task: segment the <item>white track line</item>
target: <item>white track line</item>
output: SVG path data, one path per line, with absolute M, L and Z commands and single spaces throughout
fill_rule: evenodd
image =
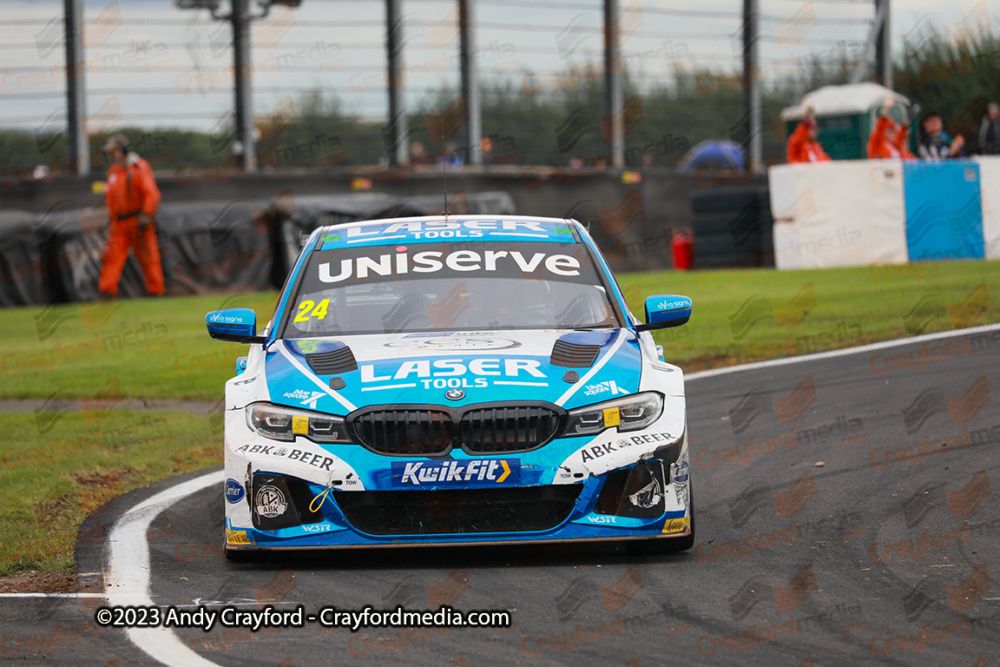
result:
M 151 565 L 147 535 L 150 526 L 159 514 L 179 501 L 212 485 L 222 485 L 224 478 L 224 471 L 215 471 L 169 488 L 140 503 L 118 518 L 108 536 L 108 573 L 105 578 L 105 593 L 109 606 L 126 605 L 154 605 L 151 595 Z M 213 665 L 191 649 L 169 628 L 131 628 L 126 631 L 128 638 L 148 655 L 164 664 L 181 666 L 192 665 L 208 666 Z
M 161 512 L 177 502 L 214 484 L 221 484 L 224 478 L 223 471 L 218 471 L 201 476 L 170 488 L 148 499 L 128 511 L 116 521 L 108 539 L 110 546 L 108 556 L 109 573 L 106 579 L 106 595 L 109 605 L 153 605 L 151 594 L 149 547 L 146 538 L 150 525 Z M 1000 329 L 1000 324 L 943 332 L 825 352 L 766 361 L 705 371 L 687 375 L 684 380 L 689 381 L 730 373 L 839 357 L 965 335 L 989 332 Z M 131 629 L 127 631 L 129 639 L 150 656 L 166 665 L 215 665 L 189 648 L 172 630 L 165 628 L 150 629 Z
M 916 344 L 947 338 L 991 332 L 1000 329 L 1000 324 L 993 324 L 978 327 L 941 332 L 875 343 L 854 347 L 764 361 L 697 372 L 685 375 L 685 382 L 729 373 L 754 370 L 767 367 L 788 365 L 808 361 L 823 360 L 895 347 Z
M 105 598 L 105 594 L 99 593 L 65 592 L 61 593 L 49 593 L 35 592 L 33 593 L 4 593 L 0 594 L 0 598 L 91 598 Z

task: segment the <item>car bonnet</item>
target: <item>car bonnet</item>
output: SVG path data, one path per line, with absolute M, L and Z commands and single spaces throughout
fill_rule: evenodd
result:
M 568 409 L 638 392 L 643 362 L 635 334 L 626 328 L 588 331 L 540 330 L 359 335 L 318 339 L 280 340 L 270 345 L 266 354 L 264 373 L 271 403 L 341 415 L 371 405 L 443 405 L 456 408 L 472 404 L 499 402 L 547 402 Z

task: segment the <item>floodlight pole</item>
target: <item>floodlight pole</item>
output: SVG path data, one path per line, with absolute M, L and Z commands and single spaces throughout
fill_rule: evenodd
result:
M 465 130 L 469 165 L 482 165 L 482 153 L 480 143 L 482 138 L 481 125 L 481 111 L 475 61 L 475 32 L 473 8 L 473 0 L 458 0 L 459 14 L 461 83 L 462 93 L 466 103 L 469 120 L 466 124 Z
M 249 5 L 250 0 L 232 0 L 229 14 L 224 14 L 219 11 L 219 0 L 174 0 L 174 5 L 181 9 L 208 9 L 215 20 L 228 21 L 231 25 L 233 33 L 234 108 L 235 124 L 234 145 L 238 145 L 239 150 L 234 155 L 238 163 L 238 168 L 243 171 L 255 171 L 257 166 L 256 153 L 256 143 L 253 122 L 252 87 L 252 66 L 250 52 L 250 30 L 252 21 L 267 18 L 272 4 L 282 4 L 290 6 L 298 6 L 299 0 L 257 0 L 262 10 L 259 14 L 251 15 Z
M 870 70 L 862 67 L 855 68 L 850 79 L 850 83 L 860 83 L 869 71 L 872 82 L 877 82 L 889 88 L 893 88 L 893 71 L 891 55 L 890 8 L 890 0 L 874 0 L 875 8 L 875 17 L 865 45 L 864 56 L 867 61 L 874 48 L 875 56 Z
M 240 143 L 241 150 L 236 156 L 240 170 L 249 172 L 256 171 L 256 154 L 254 130 L 252 116 L 253 111 L 250 49 L 250 29 L 249 0 L 232 0 L 232 10 L 230 16 L 233 33 L 233 53 L 236 138 Z
M 890 0 L 875 0 L 875 6 L 876 16 L 881 18 L 877 28 L 877 34 L 875 42 L 875 61 L 874 74 L 876 81 L 887 87 L 892 88 L 893 74 L 893 67 L 891 53 L 890 8 Z
M 90 158 L 86 125 L 85 66 L 82 37 L 83 0 L 64 0 L 65 46 L 66 54 L 67 140 L 70 169 L 79 176 L 84 176 L 90 173 Z
M 742 51 L 743 59 L 743 74 L 742 117 L 744 125 L 743 148 L 746 154 L 748 172 L 752 173 L 761 167 L 762 136 L 760 131 L 761 123 L 761 109 L 759 81 L 756 72 L 758 60 L 758 0 L 744 0 L 743 5 Z
M 624 97 L 622 81 L 623 60 L 621 56 L 619 9 L 619 0 L 603 0 L 604 22 L 603 30 L 604 44 L 604 109 L 607 123 L 602 123 L 602 129 L 605 133 L 606 150 L 612 167 L 622 167 L 624 163 Z
M 388 77 L 388 119 L 386 143 L 389 163 L 395 166 L 404 163 L 408 150 L 409 121 L 404 112 L 403 95 L 403 26 L 401 22 L 400 0 L 386 0 L 386 42 Z

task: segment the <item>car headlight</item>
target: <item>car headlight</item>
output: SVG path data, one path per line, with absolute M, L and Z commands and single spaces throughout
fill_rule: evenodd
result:
M 607 428 L 617 426 L 619 431 L 632 431 L 645 428 L 657 420 L 662 413 L 664 402 L 663 396 L 655 392 L 645 392 L 592 405 L 573 410 L 568 413 L 567 425 L 562 437 L 596 434 Z
M 350 443 L 343 418 L 310 411 L 292 409 L 267 403 L 254 403 L 246 407 L 246 417 L 248 426 L 258 434 L 271 439 L 290 442 L 300 435 L 318 443 Z

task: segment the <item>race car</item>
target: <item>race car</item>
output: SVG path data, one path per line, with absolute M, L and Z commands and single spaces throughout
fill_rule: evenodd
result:
M 231 560 L 266 550 L 627 540 L 642 551 L 677 551 L 693 546 L 695 525 L 689 468 L 683 372 L 664 360 L 649 331 L 684 324 L 691 316 L 692 302 L 685 296 L 657 295 L 646 298 L 644 323 L 629 312 L 623 293 L 587 229 L 575 220 L 517 216 L 464 215 L 380 220 L 321 227 L 311 234 L 286 281 L 270 321 L 258 335 L 252 309 L 219 310 L 206 315 L 207 332 L 216 339 L 251 344 L 225 388 L 225 550 Z

